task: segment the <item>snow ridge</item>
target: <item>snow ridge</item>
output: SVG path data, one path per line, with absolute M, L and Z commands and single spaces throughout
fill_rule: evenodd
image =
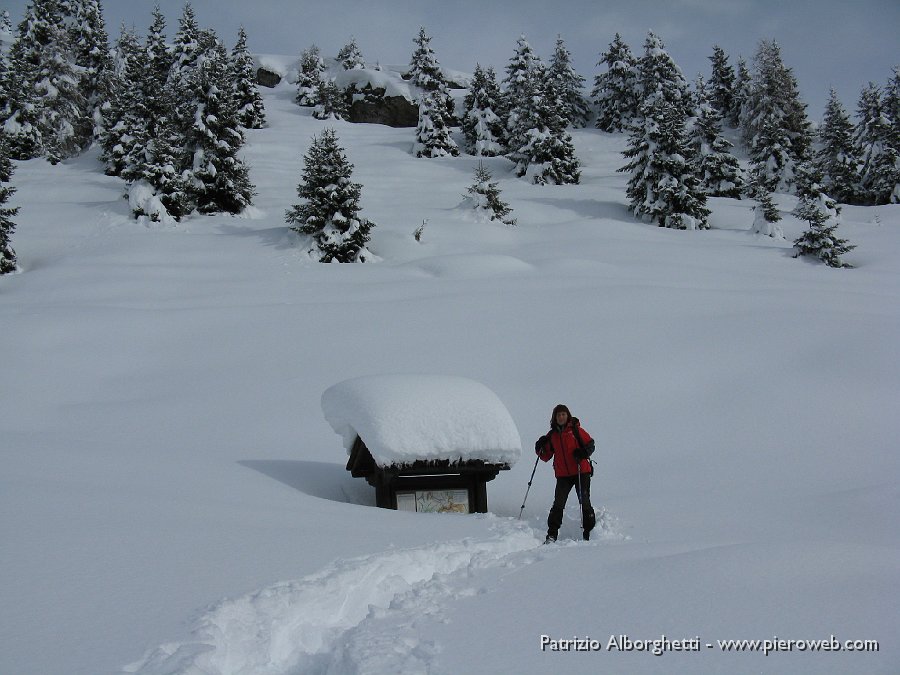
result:
M 505 564 L 509 555 L 536 548 L 540 543 L 531 528 L 521 522 L 497 520 L 491 538 L 438 542 L 420 547 L 388 551 L 334 562 L 319 572 L 294 581 L 280 583 L 235 599 L 226 600 L 203 615 L 192 632 L 192 641 L 164 644 L 147 653 L 142 660 L 125 667 L 123 671 L 143 675 L 199 675 L 228 674 L 285 675 L 289 673 L 375 673 L 387 665 L 384 658 L 396 665 L 426 664 L 434 654 L 433 646 L 366 629 L 367 621 L 383 617 L 386 611 L 433 612 L 449 600 L 470 592 L 466 579 L 473 571 Z M 389 639 L 390 648 L 378 649 L 371 646 Z M 463 590 L 454 590 L 453 580 L 463 580 Z M 367 646 L 361 651 L 358 642 Z

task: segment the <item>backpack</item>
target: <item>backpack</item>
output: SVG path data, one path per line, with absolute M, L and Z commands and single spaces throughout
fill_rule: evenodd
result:
M 573 434 L 575 437 L 580 449 L 584 451 L 586 447 L 581 437 L 580 432 L 580 424 L 578 427 L 573 426 Z M 594 477 L 594 461 L 589 455 L 585 457 L 589 461 L 590 467 L 590 477 Z

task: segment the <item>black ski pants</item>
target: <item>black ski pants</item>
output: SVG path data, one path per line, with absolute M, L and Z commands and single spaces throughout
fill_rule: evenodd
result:
M 556 538 L 563 521 L 563 513 L 569 495 L 573 487 L 579 491 L 579 475 L 571 476 L 557 477 L 554 501 L 548 516 L 548 534 Z M 590 499 L 590 485 L 591 477 L 589 473 L 581 473 L 580 478 L 580 491 L 584 528 L 584 532 L 589 532 L 595 527 L 596 517 Z

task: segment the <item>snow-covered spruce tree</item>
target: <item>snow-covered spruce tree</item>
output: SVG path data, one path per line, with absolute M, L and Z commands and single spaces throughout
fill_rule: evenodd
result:
M 312 115 L 314 118 L 322 120 L 341 120 L 346 119 L 348 112 L 348 107 L 344 94 L 336 84 L 334 79 L 325 79 L 319 81 L 318 87 L 316 91 L 316 101 Z
M 497 220 L 507 225 L 516 226 L 516 219 L 509 217 L 513 210 L 501 198 L 501 194 L 497 182 L 492 181 L 492 174 L 480 161 L 475 171 L 474 182 L 467 190 L 466 199 L 479 216 L 485 217 L 491 221 Z
M 586 126 L 590 113 L 587 101 L 582 93 L 586 79 L 577 73 L 571 63 L 571 56 L 562 38 L 558 36 L 554 53 L 551 59 L 548 76 L 552 79 L 563 106 L 562 114 L 567 124 L 578 128 Z
M 743 102 L 741 114 L 741 126 L 744 141 L 753 160 L 762 165 L 772 154 L 782 154 L 787 160 L 781 167 L 780 183 L 783 190 L 793 185 L 793 175 L 795 166 L 809 159 L 812 139 L 811 126 L 806 116 L 805 105 L 800 100 L 797 82 L 791 70 L 785 66 L 781 58 L 780 49 L 775 41 L 761 40 L 754 62 L 754 71 L 749 97 Z M 763 131 L 768 126 L 778 127 L 783 131 L 773 135 L 771 131 Z M 771 144 L 773 139 L 777 140 L 778 148 Z
M 690 99 L 688 85 L 680 69 L 665 49 L 664 43 L 659 36 L 650 31 L 645 41 L 643 55 L 638 62 L 640 81 L 641 100 L 652 105 L 659 101 L 681 109 L 682 116 L 690 115 Z
M 411 57 L 410 64 L 407 74 L 409 81 L 424 92 L 430 94 L 443 108 L 445 122 L 450 126 L 455 126 L 455 105 L 450 93 L 449 86 L 444 77 L 439 64 L 430 45 L 431 37 L 426 34 L 424 27 L 421 27 L 418 35 L 413 41 L 416 47 Z
M 609 132 L 617 132 L 626 130 L 637 113 L 639 103 L 638 92 L 639 77 L 636 60 L 629 47 L 617 32 L 607 51 L 601 54 L 598 66 L 605 66 L 606 70 L 595 77 L 592 97 L 597 108 L 597 117 L 595 125 L 598 129 Z
M 535 66 L 540 60 L 534 53 L 525 36 L 521 35 L 517 41 L 515 52 L 506 67 L 506 76 L 502 83 L 502 111 L 495 111 L 504 120 L 506 131 L 508 148 L 512 150 L 523 145 L 524 139 L 518 136 L 520 132 L 519 125 L 519 117 L 523 111 L 531 106 L 531 97 L 536 85 L 533 83 Z
M 8 185 L 14 172 L 6 140 L 0 133 L 0 275 L 15 272 L 17 268 L 17 258 L 11 243 L 11 238 L 16 226 L 12 219 L 18 212 L 18 207 L 10 207 L 6 205 L 16 189 Z
M 659 226 L 677 229 L 708 229 L 709 211 L 706 206 L 706 196 L 691 165 L 692 155 L 685 127 L 685 117 L 681 105 L 660 98 L 642 103 L 638 122 L 634 125 L 629 138 L 629 146 L 622 154 L 630 161 L 618 171 L 630 173 L 627 192 L 630 202 L 629 209 L 638 217 L 649 222 L 656 222 Z
M 3 131 L 7 137 L 12 158 L 26 160 L 45 154 L 47 144 L 43 139 L 44 97 L 36 86 L 43 76 L 43 61 L 48 55 L 60 49 L 59 40 L 66 37 L 56 0 L 33 0 L 26 8 L 9 53 L 9 82 L 7 86 L 8 106 L 4 113 Z
M 566 120 L 562 113 L 561 98 L 554 81 L 548 77 L 545 67 L 539 61 L 535 67 L 533 82 L 535 88 L 532 95 L 532 106 L 519 114 L 519 138 L 524 139 L 525 143 L 512 151 L 509 158 L 518 162 L 517 176 L 529 176 L 534 184 L 578 184 L 580 180 L 580 165 L 575 153 L 571 137 L 566 130 Z
M 480 65 L 476 65 L 470 89 L 464 100 L 465 112 L 461 124 L 469 152 L 477 156 L 498 156 L 505 151 L 504 141 L 505 131 L 502 120 L 495 110 L 500 109 L 501 96 L 493 68 L 482 69 Z
M 123 25 L 123 31 L 118 40 L 117 45 L 120 73 L 116 79 L 114 94 L 107 116 L 107 122 L 101 141 L 102 152 L 100 157 L 106 164 L 106 174 L 111 175 L 121 175 L 136 166 L 150 132 L 148 128 L 149 113 L 146 108 L 146 100 L 144 89 L 144 77 L 146 73 L 146 52 L 142 50 L 133 29 L 126 30 Z
M 860 191 L 862 202 L 870 204 L 884 204 L 894 201 L 900 201 L 900 146 L 900 140 L 888 114 L 888 109 L 880 89 L 871 81 L 862 91 L 857 109 L 857 123 L 854 136 L 854 145 L 861 161 Z
M 825 190 L 840 202 L 852 204 L 859 201 L 858 190 L 860 179 L 860 161 L 856 154 L 853 144 L 853 125 L 836 92 L 831 88 L 822 123 L 818 131 L 820 145 L 815 158 L 816 166 L 823 176 Z
M 169 71 L 169 81 L 177 88 L 183 85 L 190 77 L 196 66 L 202 52 L 201 37 L 200 32 L 193 9 L 190 2 L 186 2 L 179 20 L 179 28 L 176 33 L 171 51 L 171 67 Z
M 238 110 L 238 120 L 240 125 L 248 129 L 260 129 L 266 126 L 264 104 L 255 81 L 255 75 L 252 56 L 247 48 L 247 34 L 241 25 L 236 46 L 232 49 L 231 60 L 232 79 L 234 83 L 236 103 Z
M 741 115 L 745 102 L 749 100 L 752 89 L 753 83 L 746 61 L 743 57 L 739 57 L 737 61 L 736 72 L 733 91 L 732 107 L 725 117 L 725 121 L 730 128 L 738 128 L 741 123 Z
M 69 41 L 69 34 L 63 24 L 59 23 L 49 25 L 51 40 L 40 49 L 35 74 L 34 89 L 37 96 L 38 122 L 47 158 L 52 164 L 77 155 L 92 139 L 92 124 L 86 113 L 86 104 L 80 88 L 80 76 Z
M 137 163 L 130 167 L 125 177 L 132 182 L 127 193 L 134 217 L 145 216 L 156 222 L 166 222 L 169 217 L 177 221 L 194 209 L 194 187 L 190 172 L 181 172 L 178 168 L 182 160 L 182 139 L 173 121 L 165 118 L 156 126 L 157 133 L 147 141 Z
M 708 196 L 725 197 L 740 199 L 744 186 L 743 174 L 736 158 L 731 152 L 732 144 L 721 135 L 721 118 L 717 110 L 710 104 L 702 77 L 698 77 L 695 93 L 696 106 L 694 123 L 691 132 L 691 143 L 696 162 L 695 169 L 703 187 Z
M 188 107 L 194 111 L 192 124 L 185 137 L 185 146 L 192 159 L 191 166 L 193 198 L 200 213 L 224 212 L 238 213 L 251 203 L 254 190 L 249 178 L 249 170 L 238 155 L 244 140 L 229 79 L 228 54 L 220 42 L 216 48 L 205 53 L 199 61 L 189 80 L 187 90 L 192 95 Z
M 365 69 L 365 63 L 361 53 L 356 43 L 355 38 L 351 37 L 350 42 L 343 47 L 337 55 L 337 59 L 345 70 Z
M 753 207 L 754 219 L 751 229 L 752 233 L 779 239 L 784 239 L 783 228 L 777 223 L 782 219 L 773 200 L 771 192 L 757 167 L 751 173 L 751 179 L 748 185 L 748 195 L 757 201 L 757 205 Z
M 722 120 L 727 120 L 730 112 L 734 107 L 734 101 L 735 73 L 733 68 L 728 62 L 728 56 L 719 45 L 714 45 L 712 54 L 709 58 L 712 65 L 712 72 L 709 84 L 709 101 Z
M 175 84 L 169 80 L 169 73 L 172 67 L 173 56 L 166 42 L 166 19 L 157 5 L 153 12 L 153 19 L 146 38 L 143 57 L 144 68 L 142 80 L 143 104 L 146 110 L 148 134 L 151 138 L 155 136 L 157 127 L 167 118 L 172 116 L 172 88 Z
M 85 122 L 90 124 L 90 130 L 85 130 L 85 135 L 90 132 L 90 141 L 99 141 L 104 125 L 103 112 L 109 105 L 112 94 L 113 65 L 100 0 L 80 0 L 74 5 L 73 24 L 69 31 L 76 64 L 81 71 L 80 88 L 86 105 L 84 117 Z
M 797 187 L 800 200 L 793 212 L 794 216 L 809 223 L 809 227 L 794 243 L 796 256 L 809 256 L 816 257 L 832 267 L 850 267 L 841 261 L 840 256 L 856 247 L 845 240 L 839 238 L 836 233 L 839 224 L 838 219 L 840 210 L 835 201 L 824 193 L 821 181 L 822 177 L 812 164 L 804 163 L 798 167 Z
M 318 89 L 320 84 L 325 78 L 326 66 L 319 49 L 315 44 L 302 53 L 300 63 L 295 100 L 300 106 L 311 107 L 317 104 Z
M 416 131 L 416 139 L 413 146 L 413 153 L 415 157 L 425 157 L 432 158 L 459 155 L 459 148 L 451 136 L 451 130 L 446 117 L 445 101 L 439 92 L 424 92 L 421 97 L 419 103 L 419 116 Z
M 887 140 L 888 157 L 881 175 L 881 185 L 880 190 L 887 195 L 886 200 L 892 203 L 900 203 L 900 66 L 894 66 L 892 76 L 885 88 L 883 100 L 883 110 L 890 123 L 890 127 Z
M 318 255 L 320 262 L 366 262 L 373 257 L 366 247 L 374 224 L 359 215 L 362 185 L 351 181 L 353 165 L 349 163 L 333 129 L 325 129 L 319 137 L 314 139 L 304 158 L 304 171 L 296 192 L 303 201 L 286 212 L 286 222 L 292 225 L 291 229 L 301 234 L 312 235 L 315 247 L 309 252 Z

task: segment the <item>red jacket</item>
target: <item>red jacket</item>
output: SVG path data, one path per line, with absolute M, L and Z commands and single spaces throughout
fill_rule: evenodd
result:
M 538 453 L 539 458 L 545 462 L 553 458 L 553 466 L 556 477 L 571 476 L 578 474 L 579 461 L 572 455 L 580 446 L 574 434 L 579 433 L 588 456 L 594 447 L 593 439 L 580 425 L 577 418 L 571 418 L 566 427 L 561 430 L 555 427 L 544 437 L 545 441 Z M 580 462 L 580 469 L 582 474 L 589 474 L 591 470 L 590 460 L 583 458 Z

